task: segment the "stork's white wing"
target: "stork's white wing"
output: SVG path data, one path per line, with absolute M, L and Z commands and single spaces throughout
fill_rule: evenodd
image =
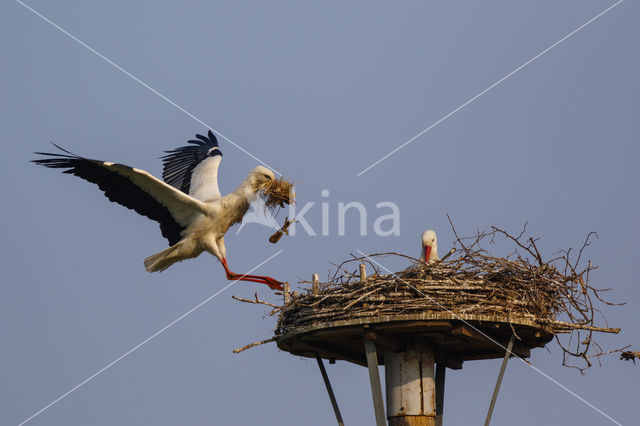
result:
M 210 156 L 201 161 L 193 170 L 191 174 L 191 182 L 189 191 L 189 195 L 201 201 L 213 201 L 221 198 L 221 193 L 218 184 L 218 170 L 222 157 L 220 154 L 212 157 Z
M 163 156 L 163 178 L 167 183 L 201 201 L 213 201 L 222 197 L 218 185 L 218 170 L 222 155 L 215 135 L 209 130 L 208 136 L 196 135 L 197 139 L 188 141 L 191 145 L 178 148 L 170 151 L 166 151 L 167 155 Z
M 116 163 L 102 162 L 103 167 L 113 171 L 127 178 L 138 187 L 147 193 L 158 202 L 167 208 L 176 222 L 184 226 L 190 225 L 195 216 L 206 212 L 206 206 L 200 201 L 178 190 L 152 175 L 144 170 Z
M 182 237 L 182 231 L 188 227 L 197 216 L 206 212 L 206 205 L 200 201 L 182 192 L 160 180 L 143 170 L 134 168 L 121 164 L 89 159 L 77 156 L 55 145 L 67 154 L 37 153 L 51 157 L 33 161 L 46 167 L 67 169 L 63 172 L 73 174 L 98 185 L 109 199 L 135 211 L 159 223 L 163 236 L 169 240 L 170 245 L 177 243 Z

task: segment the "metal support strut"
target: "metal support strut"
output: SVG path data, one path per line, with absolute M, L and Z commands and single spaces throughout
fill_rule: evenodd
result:
M 373 341 L 365 338 L 364 343 L 371 387 L 376 421 L 376 426 L 386 426 L 386 419 L 380 378 L 379 375 L 377 354 L 375 344 Z
M 503 359 L 500 370 L 494 390 L 491 400 L 489 409 L 486 418 L 484 425 L 489 426 L 492 414 L 494 409 L 498 394 L 504 374 L 508 360 L 511 354 L 513 347 L 515 335 L 513 333 L 508 344 L 507 350 Z
M 331 403 L 339 426 L 344 426 L 343 420 L 340 411 L 330 382 L 325 368 L 321 357 L 316 354 L 316 359 L 323 378 L 323 380 L 330 398 Z

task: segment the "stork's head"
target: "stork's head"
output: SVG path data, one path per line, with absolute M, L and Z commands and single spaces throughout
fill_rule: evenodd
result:
M 431 262 L 438 259 L 437 250 L 437 239 L 435 231 L 431 230 L 426 230 L 422 235 L 422 240 L 423 256 L 422 260 L 427 263 Z
M 271 170 L 266 167 L 262 166 L 256 166 L 249 175 L 249 179 L 252 185 L 255 185 L 256 190 L 259 190 L 267 186 L 273 181 L 275 180 L 275 175 Z

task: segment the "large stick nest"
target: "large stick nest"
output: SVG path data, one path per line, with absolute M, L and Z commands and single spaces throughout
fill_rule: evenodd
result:
M 594 332 L 618 333 L 621 329 L 608 327 L 598 307 L 615 304 L 603 299 L 602 293 L 610 289 L 597 289 L 589 284 L 590 273 L 596 268 L 589 260 L 580 268 L 584 252 L 595 234 L 590 232 L 579 251 L 567 250 L 561 251 L 547 261 L 543 260 L 534 238 L 525 238 L 526 223 L 521 233 L 516 237 L 495 226 L 470 238 L 459 238 L 452 224 L 456 240 L 448 258 L 428 265 L 417 259 L 395 253 L 356 256 L 338 265 L 335 274 L 325 282 L 319 283 L 315 294 L 309 286 L 300 294 L 295 294 L 285 306 L 274 307 L 270 315 L 280 314 L 275 333 L 276 337 L 299 327 L 341 320 L 402 314 L 447 312 L 454 315 L 473 314 L 498 315 L 514 320 L 526 319 L 554 333 L 563 353 L 563 365 L 577 368 L 582 372 L 591 365 L 591 359 L 605 353 L 593 339 Z M 505 257 L 495 257 L 483 248 L 483 243 L 495 243 L 499 237 L 511 243 L 513 251 Z M 390 256 L 400 256 L 412 260 L 414 266 L 393 274 L 383 266 Z M 376 271 L 362 283 L 357 267 L 363 261 Z M 583 361 L 578 366 L 569 361 L 577 358 Z M 596 323 L 597 317 L 605 322 L 603 327 Z M 606 353 L 623 351 L 625 347 Z

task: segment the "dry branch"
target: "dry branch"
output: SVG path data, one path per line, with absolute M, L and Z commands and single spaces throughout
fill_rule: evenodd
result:
M 239 353 L 245 350 L 249 349 L 253 347 L 272 342 L 276 340 L 276 336 L 268 339 L 246 345 L 240 348 L 236 349 L 233 350 L 233 353 Z
M 232 298 L 239 301 L 247 303 L 258 304 L 269 306 L 273 308 L 279 309 L 281 307 L 280 306 L 264 301 L 263 301 L 258 298 L 257 291 L 254 295 L 255 299 L 251 300 L 252 299 L 246 299 L 238 297 L 232 294 Z

